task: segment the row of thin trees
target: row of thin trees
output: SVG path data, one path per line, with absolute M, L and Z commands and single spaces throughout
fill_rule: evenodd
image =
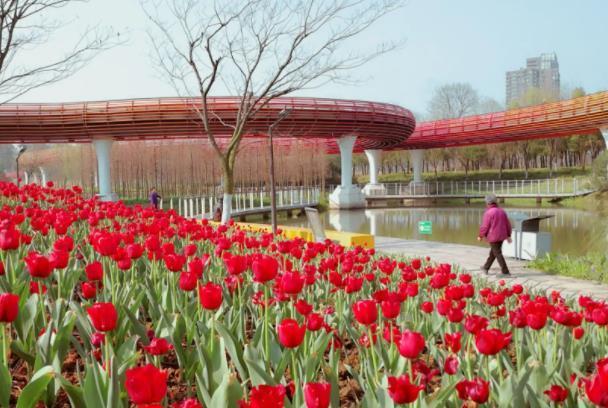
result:
M 206 144 L 197 141 L 139 142 L 118 142 L 113 144 L 111 169 L 113 189 L 122 198 L 145 198 L 153 186 L 164 196 L 193 196 L 222 194 L 221 184 L 222 168 L 217 156 Z M 88 192 L 96 191 L 97 165 L 95 153 L 92 144 L 77 145 L 59 145 L 31 154 L 26 153 L 23 158 L 23 169 L 40 181 L 39 171 L 43 167 L 47 178 L 61 185 L 79 184 Z M 327 170 L 327 157 L 320 146 L 296 143 L 290 146 L 275 146 L 275 174 L 278 188 L 290 186 L 324 186 Z M 268 188 L 269 178 L 269 153 L 267 143 L 253 143 L 243 147 L 235 171 L 235 185 L 236 189 L 259 188 Z

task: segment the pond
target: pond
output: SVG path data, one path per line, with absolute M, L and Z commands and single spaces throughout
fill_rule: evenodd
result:
M 411 239 L 426 240 L 475 245 L 486 245 L 477 241 L 476 238 L 484 210 L 483 206 L 468 206 L 466 207 L 444 207 L 369 209 L 338 211 L 332 210 L 322 213 L 321 218 L 325 228 L 351 232 L 370 233 L 375 235 Z M 506 206 L 507 213 L 522 212 L 531 216 L 554 215 L 549 219 L 541 221 L 541 231 L 546 231 L 552 234 L 552 252 L 574 255 L 583 255 L 590 252 L 605 252 L 608 247 L 608 217 L 595 212 L 566 208 L 516 208 Z M 419 221 L 432 221 L 432 235 L 423 235 L 417 231 Z M 306 226 L 307 222 L 305 216 L 286 221 L 287 224 Z

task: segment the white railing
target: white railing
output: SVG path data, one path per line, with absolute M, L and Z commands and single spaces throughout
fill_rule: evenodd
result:
M 581 178 L 561 179 L 552 179 L 524 180 L 485 180 L 463 181 L 434 181 L 419 183 L 385 183 L 381 189 L 371 189 L 368 196 L 397 196 L 420 197 L 473 197 L 494 194 L 500 197 L 562 197 L 583 195 L 592 192 L 587 180 Z
M 222 196 L 187 196 L 189 197 L 173 198 L 166 200 L 161 200 L 161 208 L 166 209 L 174 209 L 181 215 L 185 217 L 195 217 L 204 216 L 208 217 L 212 214 L 219 202 Z M 266 189 L 260 189 L 251 188 L 239 190 L 232 195 L 232 215 L 237 216 L 244 213 L 262 213 L 270 211 L 270 191 Z M 317 187 L 292 187 L 288 188 L 280 188 L 276 190 L 276 205 L 279 210 L 309 206 L 315 206 L 319 204 L 321 190 Z

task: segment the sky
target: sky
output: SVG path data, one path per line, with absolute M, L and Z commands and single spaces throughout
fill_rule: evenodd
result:
M 443 84 L 453 82 L 469 82 L 482 96 L 491 97 L 504 104 L 505 94 L 505 72 L 525 66 L 525 59 L 546 52 L 556 52 L 559 60 L 562 85 L 569 87 L 582 86 L 588 93 L 608 89 L 608 0 L 408 0 L 404 7 L 370 28 L 361 39 L 362 43 L 372 44 L 390 39 L 406 39 L 403 47 L 372 61 L 355 72 L 356 85 L 327 84 L 320 88 L 302 92 L 296 95 L 368 100 L 398 104 L 423 115 L 434 90 Z M 51 58 L 78 38 L 86 26 L 101 25 L 119 33 L 126 39 L 124 44 L 106 51 L 73 76 L 55 84 L 35 90 L 19 98 L 15 102 L 62 102 L 168 96 L 176 95 L 174 89 L 162 78 L 155 66 L 147 33 L 149 24 L 137 0 L 91 0 L 61 10 L 61 20 L 68 22 L 57 35 L 26 58 Z

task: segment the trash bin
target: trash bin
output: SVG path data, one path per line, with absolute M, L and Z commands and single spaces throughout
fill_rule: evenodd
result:
M 519 212 L 508 213 L 509 218 L 513 221 L 512 243 L 503 242 L 503 254 L 506 256 L 524 260 L 533 260 L 546 254 L 551 250 L 552 237 L 550 233 L 540 231 L 540 221 L 553 217 L 553 215 L 545 215 L 532 217 L 527 214 Z

